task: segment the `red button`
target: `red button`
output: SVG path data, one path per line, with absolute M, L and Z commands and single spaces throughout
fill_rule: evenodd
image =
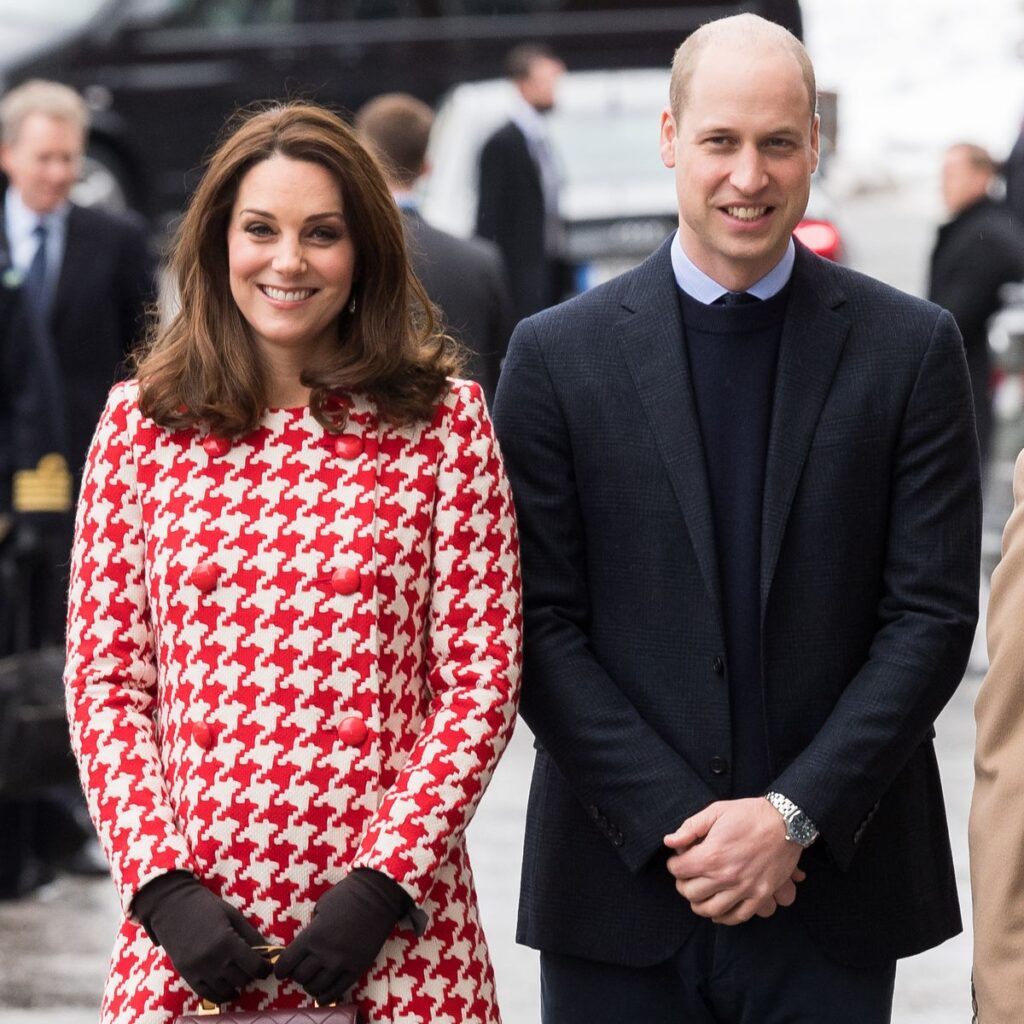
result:
M 331 584 L 335 592 L 340 595 L 347 596 L 354 594 L 360 589 L 360 574 L 357 568 L 339 568 L 332 574 Z
M 224 455 L 231 449 L 231 443 L 230 439 L 220 436 L 211 434 L 206 437 L 202 443 L 204 450 L 212 457 L 216 457 Z
M 212 747 L 214 740 L 214 732 L 212 727 L 206 722 L 199 722 L 193 724 L 191 728 L 192 739 L 195 744 L 204 750 L 208 750 Z
M 348 460 L 354 459 L 361 455 L 364 449 L 364 444 L 362 436 L 350 433 L 340 435 L 336 438 L 334 446 L 336 454 L 342 458 Z
M 356 747 L 361 746 L 365 741 L 368 735 L 368 729 L 362 717 L 357 715 L 351 715 L 343 719 L 339 724 L 337 730 L 339 737 L 346 745 Z
M 208 593 L 216 587 L 221 570 L 217 564 L 211 561 L 205 561 L 195 567 L 190 576 L 191 581 L 202 593 Z

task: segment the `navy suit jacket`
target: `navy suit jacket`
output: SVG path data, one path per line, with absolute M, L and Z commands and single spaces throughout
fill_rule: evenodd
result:
M 667 242 L 636 270 L 520 324 L 511 341 L 496 399 L 495 420 L 517 503 L 526 596 L 522 711 L 538 746 L 528 814 L 520 911 L 519 940 L 537 948 L 632 966 L 659 963 L 678 949 L 697 920 L 672 885 L 662 837 L 714 800 L 730 797 L 731 722 L 716 549 L 704 457 L 684 350 L 678 297 Z M 933 722 L 963 676 L 976 622 L 980 539 L 979 461 L 963 346 L 950 314 L 798 248 L 779 354 L 765 474 L 760 585 L 763 677 L 773 787 L 793 799 L 818 825 L 822 838 L 801 858 L 808 875 L 792 908 L 827 952 L 842 963 L 869 964 L 915 953 L 958 932 L 960 919 L 939 778 L 932 744 Z
M 0 232 L 0 515 L 11 511 L 13 477 L 16 470 L 34 467 L 42 456 L 59 449 L 63 442 L 63 430 L 59 417 L 56 422 L 49 407 L 56 398 L 54 390 L 54 367 L 47 361 L 48 351 L 38 340 L 36 323 L 29 313 L 21 286 L 21 275 L 14 271 L 4 237 Z
M 125 358 L 144 332 L 144 307 L 156 297 L 155 260 L 149 248 L 143 221 L 132 214 L 116 214 L 101 209 L 72 206 L 68 216 L 64 253 L 54 295 L 49 324 L 58 371 L 64 414 L 65 451 L 72 474 L 79 480 L 90 441 L 112 384 L 125 374 Z M 26 440 L 14 445 L 10 431 L 0 431 L 0 465 L 15 469 L 35 464 L 36 449 L 53 450 Z M 8 338 L 15 362 L 25 357 L 24 338 Z M 4 234 L 4 223 L 0 216 L 0 234 Z

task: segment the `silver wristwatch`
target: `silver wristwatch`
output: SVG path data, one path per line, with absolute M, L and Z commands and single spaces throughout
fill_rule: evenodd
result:
M 778 792 L 768 792 L 764 795 L 768 802 L 781 814 L 786 826 L 786 840 L 796 843 L 806 849 L 818 838 L 819 832 L 811 819 L 789 798 Z

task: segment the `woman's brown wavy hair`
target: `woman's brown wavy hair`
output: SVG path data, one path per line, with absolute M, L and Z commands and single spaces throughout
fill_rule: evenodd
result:
M 302 371 L 301 382 L 311 389 L 311 413 L 331 432 L 344 428 L 346 406 L 336 398 L 356 391 L 372 397 L 383 417 L 396 424 L 428 419 L 448 388 L 447 378 L 460 370 L 463 356 L 454 342 L 442 332 L 430 301 L 408 262 L 401 216 L 376 161 L 342 120 L 328 109 L 306 102 L 291 102 L 239 113 L 227 123 L 223 140 L 214 152 L 178 230 L 169 265 L 179 290 L 180 307 L 166 325 L 153 324 L 136 365 L 142 412 L 166 428 L 202 427 L 222 436 L 241 436 L 255 428 L 268 403 L 264 371 L 247 324 L 233 300 L 229 284 L 227 238 L 229 219 L 242 177 L 256 164 L 276 155 L 321 165 L 334 175 L 341 191 L 347 225 L 356 247 L 355 313 L 343 312 L 338 320 L 338 346 L 327 359 Z

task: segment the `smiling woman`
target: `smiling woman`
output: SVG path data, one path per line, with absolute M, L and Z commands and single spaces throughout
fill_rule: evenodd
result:
M 518 546 L 510 493 L 479 386 L 449 378 L 458 360 L 408 265 L 400 216 L 375 162 L 340 119 L 313 104 L 292 104 L 246 116 L 216 151 L 182 225 L 173 258 L 181 299 L 180 312 L 152 335 L 134 381 L 114 388 L 93 442 L 81 490 L 70 590 L 66 682 L 72 739 L 87 796 L 124 909 L 103 1004 L 102 1024 L 167 1024 L 205 999 L 254 1011 L 351 1000 L 368 1024 L 495 1024 L 499 1019 L 463 833 L 513 727 L 520 665 Z M 253 946 L 285 946 L 273 972 Z

